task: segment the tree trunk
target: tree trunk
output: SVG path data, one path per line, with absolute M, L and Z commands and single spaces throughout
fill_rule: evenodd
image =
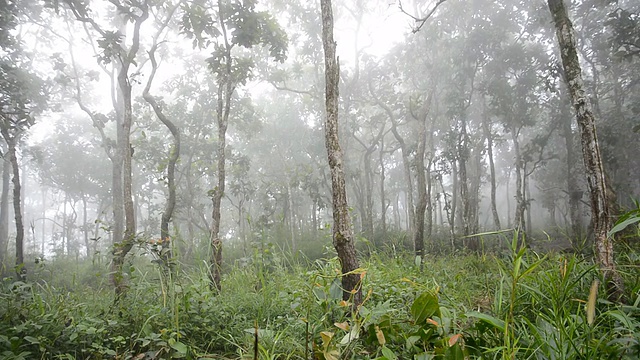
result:
M 16 153 L 17 135 L 11 136 L 7 127 L 3 126 L 1 131 L 8 147 L 7 154 L 12 168 L 13 176 L 12 180 L 13 184 L 13 203 L 16 229 L 15 252 L 15 269 L 18 281 L 26 281 L 26 269 L 24 265 L 24 252 L 23 248 L 24 238 L 24 228 L 22 215 L 21 196 L 20 171 Z
M 218 90 L 217 111 L 216 118 L 218 129 L 217 170 L 217 186 L 212 192 L 212 203 L 213 201 L 211 232 L 210 237 L 211 241 L 210 274 L 211 288 L 221 292 L 222 243 L 220 236 L 221 206 L 221 201 L 225 191 L 225 183 L 226 173 L 225 169 L 226 159 L 225 155 L 226 147 L 226 134 L 230 112 L 231 99 L 236 87 L 231 77 L 232 73 L 232 68 L 231 45 L 229 44 L 227 31 L 225 23 L 225 15 L 222 11 L 222 2 L 219 0 L 217 5 L 219 21 L 224 41 L 224 53 L 225 71 L 220 73 L 218 77 Z
M 491 191 L 490 198 L 491 208 L 495 230 L 501 229 L 500 218 L 497 210 L 496 197 L 496 177 L 494 160 L 493 153 L 493 137 L 490 126 L 490 122 L 486 113 L 483 113 L 483 130 L 485 138 L 487 142 L 487 156 L 489 164 L 490 176 L 490 185 Z M 486 107 L 486 103 L 482 104 Z
M 381 145 L 379 154 L 380 172 L 380 188 L 381 210 L 381 230 L 383 237 L 386 233 L 387 229 L 387 222 L 386 215 L 388 203 L 385 197 L 385 176 L 384 153 L 384 136 L 380 141 Z
M 580 203 L 583 193 L 578 184 L 575 172 L 575 167 L 576 156 L 574 152 L 573 143 L 574 134 L 571 128 L 571 118 L 566 110 L 568 110 L 566 106 L 562 106 L 561 112 L 562 130 L 562 137 L 564 138 L 566 151 L 566 166 L 565 170 L 567 190 L 569 198 L 568 202 L 569 206 L 570 234 L 571 243 L 574 247 L 582 241 L 583 233 L 583 227 L 580 212 Z
M 363 222 L 363 227 L 364 237 L 372 241 L 374 236 L 373 211 L 373 198 L 372 175 L 373 171 L 371 165 L 371 157 L 375 148 L 375 144 L 372 144 L 368 149 L 367 147 L 364 157 L 364 179 L 365 183 L 364 203 L 365 206 Z
M 180 155 L 180 151 L 181 143 L 179 130 L 171 120 L 163 113 L 162 109 L 155 99 L 149 91 L 158 67 L 155 57 L 155 52 L 158 44 L 154 43 L 149 51 L 149 56 L 152 66 L 152 70 L 143 93 L 143 97 L 152 107 L 159 120 L 165 125 L 172 135 L 173 139 L 173 146 L 170 150 L 169 155 L 169 161 L 167 167 L 167 179 L 168 195 L 162 215 L 161 219 L 160 236 L 161 245 L 162 247 L 160 257 L 166 267 L 172 269 L 171 262 L 172 255 L 170 241 L 169 222 L 171 221 L 176 202 L 175 168 Z
M 326 110 L 325 137 L 329 166 L 331 173 L 333 216 L 333 244 L 336 250 L 342 266 L 342 277 L 343 299 L 347 300 L 352 299 L 355 308 L 362 303 L 361 276 L 353 272 L 360 267 L 356 254 L 349 215 L 343 165 L 343 156 L 338 137 L 338 109 L 339 87 L 339 66 L 336 56 L 336 45 L 333 35 L 333 16 L 331 0 L 321 0 L 323 46 L 325 63 L 325 106 Z
M 514 167 L 516 178 L 516 191 L 515 195 L 516 201 L 516 206 L 514 218 L 514 228 L 517 233 L 518 239 L 518 247 L 521 246 L 524 238 L 525 226 L 525 200 L 523 190 L 523 162 L 521 156 L 519 140 L 518 138 L 519 134 L 519 129 L 512 128 L 511 131 L 513 144 L 515 155 L 515 167 Z
M 422 260 L 424 254 L 424 242 L 425 216 L 427 205 L 429 201 L 427 191 L 425 162 L 424 161 L 426 152 L 427 132 L 427 128 L 426 124 L 433 93 L 430 93 L 426 99 L 423 113 L 419 118 L 414 116 L 419 122 L 418 148 L 415 159 L 416 174 L 418 195 L 418 202 L 415 211 L 415 231 L 413 239 L 415 256 Z M 422 261 L 420 263 L 422 270 Z
M 467 132 L 467 123 L 464 113 L 460 120 L 460 132 L 458 146 L 458 164 L 459 186 L 460 196 L 462 208 L 462 228 L 463 236 L 467 236 L 470 235 L 469 223 L 470 221 L 470 207 L 469 184 L 467 169 L 467 161 L 468 163 L 470 153 L 468 144 L 469 140 Z M 471 249 L 472 245 L 468 238 L 464 241 Z
M 135 58 L 140 44 L 140 28 L 142 24 L 148 17 L 148 9 L 147 5 L 141 5 L 141 14 L 135 18 L 131 47 L 122 57 L 117 78 L 119 91 L 122 98 L 123 123 L 121 135 L 118 139 L 118 151 L 123 163 L 122 174 L 125 226 L 122 241 L 113 245 L 112 278 L 116 295 L 115 302 L 119 302 L 126 291 L 127 285 L 122 272 L 126 256 L 133 246 L 136 234 L 135 207 L 134 209 L 132 186 L 132 157 L 134 149 L 131 145 L 130 138 L 133 119 L 132 108 L 132 85 L 128 72 L 130 65 L 135 62 Z
M 609 214 L 606 179 L 597 137 L 594 115 L 584 89 L 582 75 L 576 49 L 575 33 L 571 22 L 568 16 L 563 0 L 547 0 L 554 22 L 564 70 L 564 79 L 569 89 L 581 135 L 581 142 L 587 182 L 591 201 L 592 219 L 596 248 L 597 260 L 608 290 L 610 299 L 621 300 L 624 295 L 624 285 L 621 277 L 616 268 L 613 255 L 613 241 L 607 235 L 611 225 Z
M 12 165 L 8 155 L 3 157 L 2 180 L 2 191 L 0 197 L 0 278 L 5 273 L 7 264 L 6 261 L 8 249 L 9 235 L 9 192 L 11 177 Z
M 418 147 L 415 159 L 416 176 L 417 182 L 418 200 L 415 211 L 415 229 L 413 241 L 415 256 L 420 257 L 421 261 L 424 255 L 424 239 L 425 215 L 428 199 L 427 194 L 424 159 L 425 155 L 426 139 L 426 115 L 425 118 L 420 125 Z M 422 261 L 420 263 L 422 270 Z

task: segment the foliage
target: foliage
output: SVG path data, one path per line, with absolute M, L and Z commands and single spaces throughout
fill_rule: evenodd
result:
M 225 293 L 215 294 L 208 289 L 206 269 L 176 267 L 181 277 L 163 277 L 161 268 L 142 257 L 131 264 L 126 272 L 131 286 L 125 306 L 113 304 L 105 269 L 98 265 L 85 264 L 74 270 L 72 263 L 42 264 L 37 273 L 44 280 L 33 284 L 4 280 L 0 297 L 0 352 L 3 358 L 81 358 L 85 359 L 128 358 L 204 358 L 214 356 L 237 359 L 251 357 L 257 351 L 260 359 L 308 359 L 313 352 L 318 359 L 411 359 L 518 358 L 554 359 L 607 358 L 634 359 L 640 352 L 640 289 L 636 283 L 629 294 L 630 306 L 608 303 L 602 293 L 588 300 L 592 281 L 598 277 L 593 264 L 573 255 L 552 255 L 542 258 L 524 249 L 507 257 L 451 256 L 427 257 L 423 266 L 431 272 L 422 272 L 412 264 L 410 254 L 393 256 L 373 254 L 360 273 L 366 294 L 364 303 L 355 310 L 342 299 L 337 257 L 305 263 L 289 261 L 287 254 L 273 254 L 275 260 L 266 264 L 259 254 L 253 259 L 255 266 L 233 266 L 224 279 Z M 585 307 L 587 302 L 593 302 L 594 316 L 590 324 Z M 64 284 L 68 279 L 59 274 L 78 272 L 77 281 Z M 256 333 L 259 348 L 253 349 Z M 637 269 L 627 277 L 638 277 Z

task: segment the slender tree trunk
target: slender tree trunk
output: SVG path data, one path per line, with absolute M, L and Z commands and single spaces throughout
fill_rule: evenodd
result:
M 122 99 L 122 130 L 121 135 L 118 139 L 118 151 L 123 163 L 123 175 L 122 179 L 124 206 L 125 227 L 122 241 L 114 244 L 113 250 L 112 273 L 112 279 L 115 289 L 115 303 L 119 302 L 126 291 L 127 285 L 122 272 L 126 256 L 134 245 L 136 230 L 135 212 L 132 189 L 132 164 L 133 148 L 130 141 L 131 129 L 133 120 L 132 107 L 132 86 L 128 73 L 130 66 L 134 62 L 140 43 L 140 28 L 142 24 L 148 17 L 148 8 L 146 4 L 141 6 L 142 13 L 135 19 L 131 46 L 129 50 L 123 53 L 117 78 L 119 92 Z
M 409 158 L 409 151 L 404 140 L 397 130 L 397 121 L 394 114 L 389 107 L 374 96 L 376 103 L 384 109 L 391 121 L 391 131 L 400 146 L 402 156 L 403 170 L 406 187 L 407 206 L 408 228 L 408 235 L 413 238 L 415 222 L 415 212 L 413 193 L 413 182 L 411 174 L 411 164 Z M 370 92 L 373 97 L 374 93 L 370 86 Z
M 40 243 L 41 249 L 40 251 L 43 256 L 45 254 L 46 232 L 46 227 L 44 219 L 46 217 L 47 205 L 47 195 L 46 197 L 47 192 L 45 187 L 41 187 L 42 191 L 42 218 L 43 218 L 41 226 L 41 245 Z M 2 269 L 0 269 L 0 274 L 2 271 Z
M 449 220 L 451 241 L 452 245 L 454 245 L 456 225 L 456 219 L 458 215 L 458 191 L 459 185 L 458 168 L 457 161 L 453 160 L 451 163 L 452 171 L 451 176 L 453 180 L 451 197 L 450 204 L 450 209 Z
M 343 299 L 348 300 L 352 298 L 354 307 L 362 304 L 361 277 L 353 271 L 360 267 L 356 254 L 349 215 L 343 164 L 343 156 L 338 137 L 339 65 L 336 56 L 336 45 L 333 35 L 333 14 L 331 0 L 321 0 L 322 24 L 322 32 L 325 66 L 325 106 L 326 110 L 325 137 L 329 166 L 331 173 L 333 213 L 333 244 L 336 250 L 342 266 L 342 277 Z
M 427 136 L 427 128 L 426 123 L 433 93 L 430 93 L 425 103 L 424 112 L 420 118 L 415 117 L 419 122 L 418 148 L 415 156 L 415 167 L 417 183 L 418 199 L 415 212 L 415 231 L 413 240 L 415 256 L 422 260 L 424 254 L 424 242 L 425 216 L 427 205 L 429 200 L 427 192 L 425 160 Z M 420 263 L 422 270 L 422 261 Z
M 295 220 L 294 207 L 292 189 L 291 183 L 288 179 L 287 184 L 287 199 L 289 211 L 288 218 L 289 231 L 291 239 L 291 249 L 294 254 L 297 252 L 297 244 L 295 236 Z
M 424 241 L 425 215 L 428 199 L 426 186 L 425 167 L 424 162 L 426 142 L 426 125 L 423 120 L 420 126 L 418 147 L 415 159 L 416 176 L 417 182 L 418 200 L 415 211 L 415 230 L 413 240 L 415 256 L 420 257 L 421 261 L 424 255 Z M 422 261 L 420 263 L 422 269 Z
M 176 203 L 175 169 L 180 155 L 181 144 L 179 131 L 175 124 L 165 115 L 157 101 L 149 92 L 158 67 L 155 57 L 155 53 L 157 46 L 154 39 L 154 43 L 149 52 L 149 56 L 152 66 L 152 70 L 143 93 L 143 98 L 150 104 L 159 120 L 165 125 L 172 135 L 173 139 L 173 146 L 170 150 L 167 168 L 167 179 L 168 195 L 162 215 L 161 219 L 160 236 L 162 248 L 160 257 L 166 267 L 172 269 L 171 262 L 172 255 L 170 241 L 169 223 L 172 219 L 172 217 Z
M 367 148 L 364 157 L 364 169 L 365 191 L 365 208 L 363 222 L 363 228 L 365 237 L 372 241 L 374 236 L 373 211 L 373 198 L 372 175 L 373 171 L 371 165 L 371 158 L 375 145 L 370 146 L 372 147 Z
M 217 111 L 216 118 L 218 129 L 217 170 L 217 186 L 212 192 L 213 209 L 212 210 L 211 239 L 210 278 L 212 289 L 221 290 L 222 247 L 222 242 L 220 237 L 221 203 L 225 190 L 226 172 L 225 168 L 226 162 L 226 134 L 230 112 L 230 108 L 232 96 L 235 89 L 235 83 L 231 77 L 232 73 L 232 68 L 231 45 L 229 44 L 225 18 L 226 14 L 223 14 L 223 10 L 222 2 L 218 0 L 218 16 L 224 42 L 224 50 L 225 71 L 221 72 L 218 77 L 218 90 Z
M 381 210 L 381 229 L 383 237 L 386 234 L 387 228 L 386 214 L 388 205 L 388 203 L 385 197 L 385 175 L 384 152 L 384 137 L 380 141 L 381 145 L 379 154 L 380 172 L 380 188 Z
M 63 207 L 62 230 L 61 234 L 62 242 L 62 256 L 69 255 L 69 235 L 68 237 L 69 229 L 68 231 L 69 223 L 67 213 L 67 207 L 69 200 L 69 193 L 65 192 Z
M 624 285 L 621 277 L 616 268 L 613 255 L 613 240 L 607 236 L 611 226 L 607 193 L 606 178 L 598 142 L 594 116 L 589 102 L 584 90 L 582 75 L 576 49 L 575 33 L 571 22 L 568 16 L 563 0 L 547 0 L 554 22 L 564 70 L 564 77 L 570 92 L 581 136 L 582 149 L 588 187 L 591 201 L 592 219 L 596 247 L 597 261 L 604 278 L 611 299 L 618 300 L 622 299 L 624 295 Z
M 561 113 L 561 118 L 563 123 L 562 128 L 562 137 L 564 138 L 566 151 L 566 166 L 565 170 L 567 190 L 569 198 L 568 205 L 569 203 L 570 237 L 572 246 L 577 246 L 580 242 L 583 236 L 583 227 L 580 212 L 580 203 L 583 193 L 578 184 L 575 167 L 576 156 L 574 150 L 574 134 L 571 128 L 571 118 L 568 113 L 568 106 L 562 106 Z
M 8 157 L 11 164 L 13 175 L 12 181 L 13 183 L 13 203 L 16 229 L 15 252 L 15 269 L 18 281 L 26 281 L 26 269 L 24 265 L 24 252 L 23 248 L 24 244 L 24 228 L 22 215 L 21 194 L 20 171 L 16 153 L 17 136 L 20 135 L 11 136 L 6 126 L 2 126 L 1 130 L 8 147 Z
M 514 217 L 514 228 L 518 234 L 518 246 L 522 246 L 522 241 L 524 237 L 525 227 L 525 200 L 523 190 L 523 165 L 520 150 L 520 146 L 518 138 L 519 134 L 519 129 L 512 128 L 511 131 L 513 144 L 515 155 L 515 167 L 514 167 L 516 178 L 516 192 L 515 196 L 516 200 L 516 209 Z
M 467 236 L 470 235 L 469 229 L 470 213 L 469 181 L 467 171 L 467 161 L 468 163 L 470 153 L 468 144 L 469 140 L 467 132 L 467 124 L 465 115 L 461 115 L 461 121 L 458 149 L 458 165 L 459 185 L 460 197 L 462 208 L 462 224 L 463 236 Z M 472 247 L 468 239 L 465 239 L 465 243 L 467 243 L 469 247 Z
M 482 125 L 485 138 L 487 142 L 487 156 L 489 164 L 490 176 L 490 186 L 491 190 L 490 197 L 491 208 L 495 230 L 501 229 L 500 218 L 497 210 L 496 195 L 496 177 L 494 160 L 493 153 L 493 135 L 491 132 L 490 123 L 486 110 L 483 114 L 483 123 Z M 483 106 L 486 107 L 486 103 L 483 103 Z
M 7 264 L 6 262 L 8 249 L 9 235 L 9 194 L 11 177 L 12 165 L 9 156 L 4 156 L 2 161 L 3 165 L 2 170 L 2 191 L 0 197 L 0 277 L 5 273 Z
M 81 198 L 83 206 L 83 223 L 82 227 L 84 243 L 86 251 L 86 255 L 87 259 L 91 256 L 91 247 L 89 241 L 89 236 L 88 213 L 88 209 L 87 211 L 88 204 L 85 193 L 84 195 L 83 193 Z

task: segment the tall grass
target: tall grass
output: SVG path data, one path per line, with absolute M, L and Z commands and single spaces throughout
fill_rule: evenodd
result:
M 639 270 L 634 262 L 638 255 L 630 250 L 619 261 L 629 288 L 629 306 L 606 302 L 604 293 L 591 288 L 599 276 L 592 262 L 577 255 L 557 254 L 539 255 L 514 243 L 509 254 L 485 254 L 427 255 L 421 272 L 411 255 L 396 248 L 380 253 L 371 247 L 360 271 L 365 297 L 364 305 L 355 309 L 343 301 L 339 278 L 339 261 L 331 251 L 325 251 L 325 258 L 311 259 L 298 254 L 286 254 L 275 245 L 266 244 L 226 269 L 222 294 L 210 292 L 205 263 L 188 265 L 177 262 L 173 273 L 144 257 L 132 261 L 126 272 L 130 286 L 126 299 L 115 306 L 105 266 L 57 262 L 45 264 L 39 270 L 42 280 L 35 283 L 4 281 L 0 293 L 0 358 L 13 359 L 126 359 L 159 358 L 280 359 L 461 359 L 465 358 L 540 359 L 635 359 L 640 357 Z

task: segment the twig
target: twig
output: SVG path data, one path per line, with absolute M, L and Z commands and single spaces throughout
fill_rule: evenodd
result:
M 411 32 L 416 33 L 421 30 L 421 28 L 425 25 L 426 21 L 430 18 L 440 5 L 446 1 L 447 0 L 438 0 L 438 1 L 435 5 L 427 15 L 421 18 L 419 18 L 411 14 L 404 10 L 403 6 L 401 1 L 398 1 L 398 5 L 401 12 L 413 19 L 418 25 Z

